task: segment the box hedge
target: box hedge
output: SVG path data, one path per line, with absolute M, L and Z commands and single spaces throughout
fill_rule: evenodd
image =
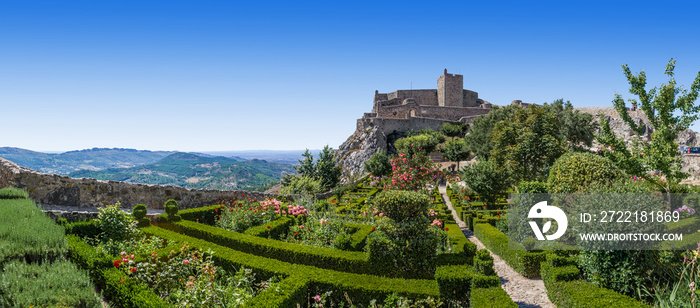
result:
M 266 224 L 261 225 L 252 227 L 244 231 L 244 233 L 249 235 L 266 238 L 278 238 L 282 234 L 286 234 L 289 228 L 294 222 L 292 218 L 285 216 L 279 218 Z
M 531 252 L 524 250 L 524 246 L 519 249 L 509 249 L 509 238 L 499 230 L 489 224 L 483 223 L 477 223 L 474 227 L 474 235 L 490 250 L 502 258 L 515 270 L 521 274 L 529 278 L 540 277 L 540 263 L 546 259 L 546 252 Z M 517 246 L 521 245 L 517 243 L 513 244 Z
M 275 259 L 289 262 L 342 271 L 362 274 L 371 273 L 364 253 L 358 252 L 345 251 L 329 248 L 315 247 L 263 238 L 227 230 L 190 221 L 182 221 L 175 224 L 162 224 L 162 227 L 173 231 L 204 240 L 239 251 L 260 256 L 269 256 Z
M 236 250 L 193 237 L 188 236 L 158 227 L 149 227 L 142 229 L 145 233 L 157 236 L 169 241 L 186 242 L 192 246 L 202 249 L 211 249 L 215 252 L 213 258 L 215 263 L 228 271 L 243 267 L 250 268 L 256 273 L 256 277 L 266 278 L 275 275 L 279 275 L 285 278 L 296 276 L 301 280 L 297 282 L 292 281 L 287 283 L 298 284 L 303 284 L 303 279 L 309 280 L 309 287 L 323 291 L 334 291 L 332 296 L 340 301 L 346 292 L 349 297 L 353 299 L 353 303 L 367 305 L 370 300 L 382 298 L 394 293 L 412 298 L 421 298 L 432 297 L 436 298 L 439 294 L 438 286 L 435 280 L 390 278 L 368 275 L 342 272 L 298 264 L 293 264 L 279 260 L 254 255 Z M 288 295 L 297 298 L 300 291 L 296 290 Z
M 575 265 L 575 261 L 574 257 L 565 257 L 549 254 L 545 262 L 541 263 L 541 276 L 547 290 L 548 297 L 553 303 L 559 307 L 590 308 L 617 307 L 649 307 L 649 306 L 625 295 L 616 292 L 612 290 L 600 287 L 584 280 L 580 280 L 581 276 L 580 271 Z
M 346 251 L 330 248 L 315 247 L 269 239 L 230 231 L 190 221 L 182 221 L 174 224 L 162 224 L 162 227 L 187 235 L 240 251 L 260 256 L 268 256 L 293 263 L 313 266 L 321 268 L 361 274 L 374 274 L 364 252 Z M 470 246 L 467 250 L 462 249 L 463 253 L 453 254 L 458 257 L 440 257 L 450 255 L 439 255 L 436 261 L 436 265 L 451 264 L 461 264 L 472 263 L 469 254 L 472 250 Z M 459 243 L 468 242 L 462 234 L 464 241 L 454 240 Z M 390 271 L 377 274 L 391 275 Z
M 470 307 L 477 308 L 515 308 L 519 307 L 510 297 L 500 286 L 495 286 L 487 288 L 477 288 L 472 291 L 470 301 Z

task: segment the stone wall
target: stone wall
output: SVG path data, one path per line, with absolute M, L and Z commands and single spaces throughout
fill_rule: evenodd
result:
M 478 94 L 477 92 L 468 90 L 463 90 L 463 106 L 466 107 L 479 107 L 482 102 L 479 101 Z
M 171 198 L 177 200 L 181 209 L 191 208 L 211 205 L 223 201 L 244 200 L 249 198 L 260 200 L 275 197 L 277 195 L 257 192 L 241 191 L 195 190 L 169 186 L 137 184 L 81 178 L 77 179 L 57 175 L 47 174 L 21 167 L 10 161 L 0 158 L 0 188 L 10 186 L 21 188 L 27 190 L 30 197 L 39 203 L 53 205 L 98 207 L 121 202 L 122 207 L 130 208 L 137 204 L 144 204 L 153 209 L 162 209 L 164 202 Z
M 397 99 L 401 101 L 407 98 L 414 98 L 419 105 L 438 106 L 438 95 L 436 89 L 418 89 L 416 90 L 399 90 L 387 94 L 388 100 Z
M 478 107 L 450 107 L 428 106 L 420 106 L 413 104 L 406 104 L 404 105 L 394 106 L 379 108 L 376 113 L 376 117 L 382 118 L 401 119 L 405 119 L 409 117 L 417 117 L 439 119 L 446 121 L 457 121 L 464 117 L 471 117 L 489 113 L 491 109 L 487 109 Z

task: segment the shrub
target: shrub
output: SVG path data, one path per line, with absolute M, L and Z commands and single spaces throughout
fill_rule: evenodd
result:
M 494 265 L 494 260 L 487 249 L 477 250 L 474 262 L 474 269 L 475 271 L 488 276 L 495 275 L 495 271 L 493 267 Z
M 69 223 L 64 226 L 66 235 L 76 235 L 82 237 L 86 237 L 95 238 L 100 235 L 101 231 L 96 220 L 89 221 L 84 221 Z
M 373 201 L 376 205 L 378 210 L 394 221 L 398 222 L 402 222 L 419 215 L 426 215 L 430 202 L 429 197 L 422 193 L 407 191 L 391 190 L 389 191 L 384 191 L 378 194 Z
M 650 282 L 651 276 L 650 274 L 654 271 L 657 252 L 648 250 L 635 251 L 633 250 L 620 250 L 616 251 L 604 250 L 590 250 L 580 252 L 578 265 L 582 269 L 584 277 L 589 281 L 602 287 L 611 289 L 629 295 L 634 295 L 639 287 Z
M 552 300 L 553 303 L 559 307 L 584 308 L 603 308 L 612 307 L 649 308 L 649 306 L 612 290 L 609 290 L 581 280 L 570 281 L 554 283 L 547 286 L 548 297 Z
M 395 148 L 400 152 L 404 152 L 409 155 L 417 153 L 419 151 L 424 151 L 428 153 L 432 152 L 436 149 L 437 145 L 444 141 L 444 135 L 441 139 L 437 135 L 422 134 L 418 135 L 406 137 L 398 140 L 394 143 Z
M 1 189 L 0 190 L 0 199 L 26 199 L 28 198 L 28 194 L 25 190 L 17 188 L 10 187 L 6 187 Z
M 147 211 L 147 207 L 143 204 L 138 204 L 132 209 L 132 214 L 137 222 L 139 227 L 145 227 L 150 225 L 150 219 L 146 218 Z
M 525 193 L 534 194 L 544 194 L 548 193 L 549 189 L 549 183 L 545 182 L 533 181 L 523 181 L 517 184 L 517 189 L 518 193 L 525 194 Z
M 48 262 L 29 264 L 19 261 L 14 261 L 5 265 L 3 271 L 0 275 L 0 306 L 4 307 L 3 300 L 8 307 L 29 307 L 33 306 L 40 307 L 103 307 L 86 272 L 78 269 L 70 261 L 59 260 L 52 263 Z
M 401 191 L 385 191 L 377 195 L 374 200 L 379 210 L 392 220 L 378 226 L 378 230 L 369 236 L 366 248 L 369 262 L 374 266 L 385 269 L 393 267 L 395 271 L 405 277 L 430 277 L 434 268 L 433 260 L 436 256 L 442 233 L 436 228 L 431 226 L 431 219 L 427 215 L 427 211 L 430 201 L 427 196 L 419 192 Z
M 100 208 L 97 221 L 97 225 L 101 230 L 101 234 L 104 240 L 113 239 L 111 240 L 119 241 L 129 239 L 136 235 L 138 231 L 134 217 L 121 210 L 120 203 L 115 203 L 117 204 L 109 205 L 104 208 Z
M 67 251 L 63 228 L 55 223 L 39 209 L 31 199 L 0 199 L 0 269 L 5 261 L 16 259 L 20 259 L 32 262 L 40 262 L 45 259 L 54 260 L 64 255 Z
M 475 274 L 468 266 L 443 266 L 436 269 L 435 278 L 439 287 L 441 297 L 443 300 L 463 302 L 464 303 L 468 302 L 469 297 L 472 285 L 472 280 Z
M 323 188 L 321 184 L 321 181 L 310 176 L 292 176 L 288 185 L 283 187 L 280 191 L 280 193 L 290 195 L 311 194 L 315 194 L 323 192 Z
M 474 289 L 471 293 L 470 303 L 470 307 L 477 308 L 515 308 L 519 307 L 510 297 L 500 286 L 493 286 L 491 287 Z
M 216 218 L 218 214 L 215 210 L 216 208 L 220 208 L 220 205 L 212 205 L 210 206 L 187 209 L 177 212 L 184 220 L 195 221 L 201 223 L 210 225 L 214 225 Z
M 423 190 L 428 183 L 433 183 L 442 177 L 442 173 L 439 169 L 436 164 L 431 161 L 426 150 L 409 144 L 411 151 L 402 150 L 396 157 L 391 160 L 392 170 L 392 175 L 390 180 L 384 187 L 385 191 L 394 189 L 414 191 Z
M 392 170 L 391 165 L 389 158 L 384 150 L 380 150 L 374 153 L 364 164 L 365 171 L 376 177 L 387 176 L 391 175 Z
M 622 178 L 623 172 L 616 167 L 613 162 L 606 158 L 590 153 L 575 152 L 565 154 L 556 160 L 550 169 L 548 181 L 552 192 L 557 193 L 572 193 L 579 192 L 594 184 L 609 184 Z
M 170 216 L 176 215 L 177 214 L 179 210 L 179 206 L 177 201 L 173 199 L 170 199 L 166 201 L 164 205 L 165 212 Z

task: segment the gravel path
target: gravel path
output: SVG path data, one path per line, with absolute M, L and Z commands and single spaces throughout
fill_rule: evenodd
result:
M 504 260 L 494 253 L 489 251 L 494 259 L 494 269 L 501 281 L 501 286 L 520 308 L 552 308 L 557 307 L 547 298 L 546 289 L 541 279 L 530 279 L 523 276 L 511 268 Z M 455 220 L 465 235 L 469 240 L 477 245 L 477 249 L 486 249 L 479 239 L 475 237 L 471 231 L 467 229 L 466 225 L 457 215 L 446 192 L 446 186 L 440 185 L 439 190 L 444 200 L 448 207 L 452 212 Z

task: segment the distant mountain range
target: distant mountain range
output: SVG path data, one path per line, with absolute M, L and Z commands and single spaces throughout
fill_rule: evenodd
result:
M 225 157 L 207 157 L 190 153 L 175 153 L 151 164 L 128 168 L 113 168 L 97 171 L 84 170 L 71 172 L 68 176 L 77 178 L 81 177 L 137 183 L 141 183 L 165 185 L 173 185 L 187 188 L 231 190 L 239 189 L 248 190 L 262 190 L 271 186 L 279 181 L 283 172 L 290 173 L 294 172 L 292 165 L 286 164 L 273 163 L 257 159 L 244 161 Z
M 72 151 L 56 154 L 51 154 L 18 148 L 8 147 L 0 147 L 0 156 L 16 163 L 21 166 L 47 173 L 65 175 L 78 170 L 100 170 L 110 168 L 128 168 L 153 163 L 177 152 L 172 151 L 148 151 L 129 149 L 109 148 L 96 148 L 76 151 Z
M 16 163 L 21 166 L 47 173 L 66 175 L 76 178 L 80 177 L 148 184 L 171 185 L 188 188 L 232 190 L 236 189 L 255 190 L 262 190 L 271 186 L 279 181 L 283 172 L 294 173 L 292 164 L 272 162 L 255 158 L 250 160 L 233 155 L 241 152 L 226 152 L 228 157 L 202 153 L 188 153 L 168 151 L 148 151 L 128 149 L 115 149 L 98 148 L 54 154 L 38 152 L 18 148 L 0 147 L 0 156 Z M 256 155 L 266 152 L 268 156 L 262 155 L 257 157 L 271 157 L 281 161 L 297 161 L 303 151 L 256 151 Z

